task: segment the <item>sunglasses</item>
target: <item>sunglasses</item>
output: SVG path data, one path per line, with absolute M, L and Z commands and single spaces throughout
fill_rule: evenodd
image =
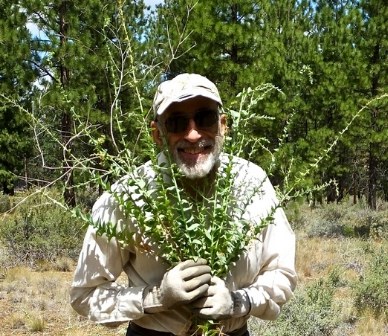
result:
M 186 131 L 192 118 L 195 121 L 196 127 L 203 130 L 213 127 L 218 121 L 219 115 L 217 110 L 207 109 L 201 109 L 192 116 L 181 115 L 179 114 L 172 115 L 166 119 L 165 123 L 165 127 L 168 133 L 182 133 Z

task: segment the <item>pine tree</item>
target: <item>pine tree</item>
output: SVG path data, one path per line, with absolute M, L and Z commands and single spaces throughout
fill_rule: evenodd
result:
M 388 82 L 387 77 L 388 71 L 388 44 L 387 40 L 388 32 L 388 9 L 385 2 L 380 0 L 365 0 L 360 2 L 360 8 L 363 20 L 359 36 L 358 43 L 363 59 L 363 68 L 359 69 L 362 81 L 360 84 L 360 90 L 364 99 L 371 99 L 387 91 L 388 87 Z M 387 192 L 378 186 L 386 186 L 388 177 L 386 173 L 388 156 L 387 152 L 388 136 L 386 130 L 386 126 L 388 122 L 387 110 L 388 104 L 386 101 L 381 104 L 370 108 L 364 122 L 364 133 L 366 136 L 366 143 L 368 175 L 367 195 L 368 205 L 373 209 L 377 209 L 377 198 L 378 192 Z
M 38 66 L 41 73 L 46 79 L 42 81 L 46 88 L 40 102 L 38 114 L 46 116 L 46 123 L 51 125 L 52 135 L 58 129 L 57 140 L 59 145 L 56 150 L 61 160 L 62 171 L 58 173 L 65 185 L 64 197 L 67 204 L 73 207 L 76 203 L 74 185 L 80 177 L 75 175 L 75 157 L 87 156 L 91 145 L 83 142 L 88 138 L 81 138 L 85 128 L 91 127 L 95 139 L 102 137 L 104 147 L 113 154 L 120 149 L 114 138 L 116 130 L 114 125 L 115 115 L 126 111 L 134 106 L 134 79 L 132 73 L 131 60 L 136 52 L 141 53 L 142 49 L 135 45 L 141 40 L 144 11 L 144 5 L 142 1 L 134 3 L 123 1 L 108 3 L 99 0 L 71 2 L 59 0 L 55 1 L 46 1 L 24 0 L 24 5 L 31 19 L 48 38 L 42 40 L 35 38 L 35 46 L 42 56 Z M 137 126 L 127 121 L 128 133 L 135 134 Z M 142 70 L 139 64 L 138 73 Z M 123 18 L 128 21 L 122 23 Z
M 17 178 L 24 174 L 24 168 L 31 152 L 31 145 L 28 121 L 27 117 L 19 107 L 29 107 L 29 97 L 35 76 L 32 64 L 33 58 L 30 52 L 29 43 L 29 33 L 26 26 L 27 18 L 22 8 L 17 1 L 11 2 L 0 0 L 0 99 L 1 103 L 0 110 L 0 182 L 3 192 L 13 194 L 14 190 L 14 184 Z
M 160 37 L 164 44 L 169 43 L 175 47 L 175 53 L 170 64 L 165 64 L 166 70 L 172 73 L 191 72 L 197 72 L 202 74 L 217 83 L 221 92 L 225 98 L 232 97 L 243 88 L 258 83 L 253 65 L 257 59 L 257 50 L 260 40 L 256 33 L 260 30 L 261 6 L 255 1 L 198 1 L 167 0 L 158 12 L 158 26 L 168 30 L 169 34 Z

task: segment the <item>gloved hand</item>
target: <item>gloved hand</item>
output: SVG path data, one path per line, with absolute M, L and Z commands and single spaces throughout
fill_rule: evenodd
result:
M 211 278 L 211 270 L 204 259 L 198 259 L 197 261 L 189 260 L 182 262 L 177 265 L 165 274 L 161 282 L 160 286 L 148 286 L 144 292 L 143 307 L 145 312 L 150 313 L 158 312 L 166 310 L 173 306 L 190 302 L 204 295 L 208 290 Z
M 229 318 L 233 316 L 236 317 L 244 316 L 249 314 L 251 304 L 248 295 L 244 289 L 231 292 L 226 286 L 225 282 L 215 275 L 211 280 L 211 284 L 207 292 L 206 296 L 202 297 L 190 304 L 193 309 L 197 313 L 199 317 L 206 319 L 220 320 Z
M 233 315 L 233 307 L 234 307 L 232 295 L 228 288 L 226 286 L 224 281 L 215 275 L 211 280 L 211 285 L 208 290 L 205 296 L 195 301 L 191 305 L 201 318 L 218 320 L 227 318 Z

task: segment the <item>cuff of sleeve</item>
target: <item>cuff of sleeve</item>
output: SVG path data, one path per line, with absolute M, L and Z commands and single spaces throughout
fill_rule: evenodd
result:
M 164 311 L 165 309 L 162 304 L 161 301 L 160 296 L 161 298 L 161 292 L 159 287 L 157 286 L 148 286 L 144 289 L 143 294 L 143 303 L 142 301 L 144 312 L 147 313 L 155 313 Z
M 116 319 L 119 320 L 124 319 L 122 320 L 135 319 L 139 318 L 144 315 L 142 304 L 142 295 L 144 287 L 135 287 L 127 288 L 121 291 L 118 297 L 117 310 L 117 314 L 121 316 L 116 316 Z
M 251 303 L 251 308 L 250 315 L 263 319 L 268 320 L 273 320 L 277 318 L 280 313 L 280 306 L 273 301 L 270 297 L 268 293 L 261 287 L 257 288 L 253 287 L 245 289 Z
M 251 308 L 251 304 L 250 299 L 246 290 L 245 289 L 241 289 L 241 290 L 234 291 L 232 292 L 233 304 L 233 316 L 236 317 L 242 317 L 250 314 Z

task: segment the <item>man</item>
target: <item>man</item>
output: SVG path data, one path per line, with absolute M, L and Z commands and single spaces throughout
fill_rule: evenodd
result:
M 109 240 L 104 236 L 98 235 L 93 227 L 88 228 L 71 289 L 71 304 L 76 311 L 99 323 L 112 326 L 129 322 L 127 336 L 148 336 L 197 335 L 193 317 L 216 321 L 221 327 L 222 335 L 248 336 L 247 321 L 250 316 L 266 319 L 274 319 L 279 315 L 282 305 L 290 299 L 296 284 L 296 275 L 294 267 L 295 247 L 295 238 L 282 209 L 278 207 L 274 189 L 263 171 L 257 166 L 235 156 L 232 160 L 235 174 L 234 188 L 238 191 L 235 198 L 247 204 L 243 216 L 254 225 L 259 225 L 262 218 L 271 214 L 273 220 L 243 252 L 237 261 L 231 265 L 224 280 L 214 275 L 204 259 L 185 260 L 170 268 L 158 255 L 157 248 L 151 254 L 152 244 L 145 248 L 135 243 L 122 245 L 117 238 Z M 158 158 L 159 162 L 168 162 L 166 152 L 178 169 L 179 183 L 195 199 L 200 195 L 213 192 L 212 185 L 223 164 L 230 161 L 230 156 L 221 153 L 227 126 L 226 117 L 222 112 L 222 102 L 216 86 L 206 78 L 196 74 L 183 74 L 160 84 L 155 95 L 153 107 L 155 118 L 151 124 L 153 139 L 162 151 Z M 119 223 L 120 227 L 136 227 L 135 223 L 124 216 L 114 197 L 108 191 L 102 195 L 93 208 L 93 220 L 102 223 Z M 145 179 L 153 180 L 156 173 L 149 162 L 139 168 Z M 128 286 L 121 285 L 116 281 L 123 271 L 128 278 Z M 245 198 L 253 189 L 255 193 L 248 203 Z M 120 190 L 122 182 L 119 181 L 111 190 Z M 137 237 L 134 241 L 144 241 L 145 237 Z M 260 187 L 252 189 L 252 185 Z

